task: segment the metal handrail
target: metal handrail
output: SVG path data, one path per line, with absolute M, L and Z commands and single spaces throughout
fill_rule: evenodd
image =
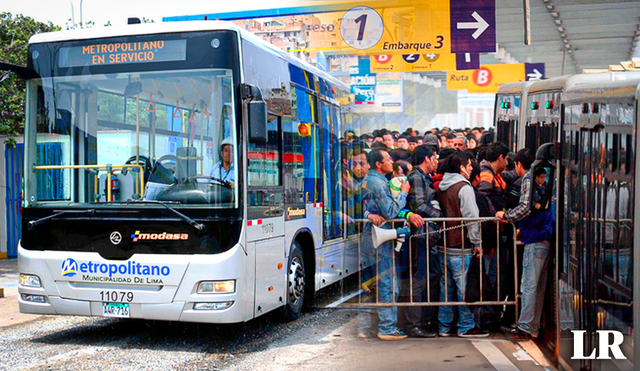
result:
M 378 299 L 373 303 L 364 303 L 360 300 L 356 303 L 343 302 L 340 306 L 347 308 L 405 307 L 440 306 L 475 306 L 498 305 L 515 305 L 516 321 L 519 314 L 518 293 L 519 289 L 517 259 L 517 248 L 516 229 L 514 224 L 497 217 L 481 217 L 469 218 L 439 217 L 437 218 L 423 218 L 425 225 L 430 222 L 436 222 L 440 225 L 446 226 L 445 222 L 459 222 L 463 224 L 453 228 L 460 228 L 471 223 L 496 222 L 497 264 L 496 290 L 497 298 L 501 297 L 500 288 L 501 284 L 500 275 L 501 266 L 500 261 L 500 223 L 509 223 L 513 228 L 513 245 L 514 285 L 515 297 L 511 300 L 498 300 L 484 301 L 482 289 L 482 274 L 480 278 L 480 300 L 475 302 L 466 302 L 463 296 L 463 301 L 449 301 L 447 295 L 444 302 L 432 302 L 430 295 L 430 276 L 428 272 L 426 278 L 427 302 L 414 302 L 413 295 L 413 276 L 411 254 L 409 254 L 410 263 L 409 294 L 410 298 L 409 302 L 398 302 L 393 291 L 393 300 L 389 303 L 380 303 Z M 380 225 L 409 222 L 405 219 L 395 218 L 397 219 L 388 219 Z M 392 290 L 395 290 L 395 253 L 392 257 L 393 277 Z M 426 243 L 427 252 L 426 256 L 428 269 L 431 268 L 428 237 Z M 353 222 L 373 223 L 370 219 L 358 219 Z M 378 280 L 378 275 L 365 283 L 370 284 Z M 484 272 L 484 261 L 480 259 L 480 269 Z M 445 287 L 440 289 L 447 291 L 448 279 L 445 279 Z M 447 266 L 446 261 L 443 274 L 447 275 Z M 446 233 L 443 233 L 444 244 L 446 245 Z M 410 239 L 416 238 L 421 235 L 410 235 Z M 376 266 L 378 266 L 378 257 L 376 248 Z M 442 228 L 439 232 L 444 232 L 449 228 Z M 413 248 L 409 243 L 409 249 Z M 377 289 L 376 298 L 378 293 Z

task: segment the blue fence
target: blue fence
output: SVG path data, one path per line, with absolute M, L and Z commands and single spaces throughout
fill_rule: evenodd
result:
M 7 230 L 7 251 L 9 259 L 17 257 L 17 246 L 21 236 L 21 217 L 23 166 L 23 155 L 24 153 L 23 144 L 17 144 L 14 148 L 10 149 L 5 146 L 6 192 L 6 208 L 7 212 L 6 216 Z M 63 199 L 64 195 L 64 170 L 55 169 L 57 170 L 47 170 L 39 172 L 37 176 L 38 190 L 37 195 L 39 200 L 54 200 Z M 37 146 L 38 163 L 42 165 L 58 165 L 62 164 L 62 143 L 42 143 Z
M 6 196 L 5 203 L 6 201 L 7 245 L 8 258 L 17 258 L 17 248 L 18 242 L 21 237 L 21 195 L 23 172 L 23 144 L 17 144 L 14 148 L 10 149 L 5 146 Z

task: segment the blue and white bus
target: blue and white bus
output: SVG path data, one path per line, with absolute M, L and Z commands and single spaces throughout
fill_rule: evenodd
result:
M 206 21 L 135 25 L 39 34 L 30 38 L 27 78 L 23 220 L 23 236 L 18 248 L 20 280 L 20 312 L 25 313 L 100 316 L 217 323 L 239 323 L 280 308 L 288 320 L 298 317 L 304 304 L 311 303 L 316 291 L 359 271 L 358 254 L 360 226 L 355 225 L 360 208 L 351 201 L 356 190 L 349 188 L 346 142 L 341 140 L 344 132 L 359 129 L 359 117 L 351 107 L 347 87 L 337 79 L 289 55 L 229 22 Z

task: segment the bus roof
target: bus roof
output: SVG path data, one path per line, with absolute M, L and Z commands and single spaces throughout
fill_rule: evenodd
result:
M 137 24 L 122 26 L 101 27 L 61 31 L 44 33 L 33 35 L 29 40 L 30 44 L 37 43 L 58 42 L 84 40 L 102 38 L 142 35 L 171 33 L 214 30 L 227 30 L 240 31 L 239 27 L 231 22 L 217 21 L 205 21 L 197 22 L 194 21 L 190 22 L 177 22 Z
M 573 86 L 577 85 L 602 82 L 617 81 L 623 80 L 636 77 L 640 77 L 640 73 L 634 72 L 603 72 L 605 73 L 582 74 L 570 75 L 557 77 L 545 80 L 536 81 L 529 89 L 529 95 L 547 92 L 564 91 Z
M 560 91 L 564 90 L 564 88 L 571 75 L 567 75 L 565 76 L 561 76 L 548 79 L 535 81 L 531 86 L 529 90 L 529 95 L 550 91 Z
M 288 62 L 301 68 L 305 69 L 343 89 L 348 90 L 347 85 L 325 72 L 287 53 L 246 30 L 229 21 L 186 21 L 182 22 L 174 22 L 154 23 L 81 29 L 43 33 L 34 35 L 29 40 L 29 44 L 72 41 L 128 36 L 189 32 L 221 30 L 228 30 L 237 32 L 242 38 L 263 49 L 268 50 L 278 55 Z
M 567 89 L 563 97 L 563 103 L 580 103 L 604 101 L 618 100 L 622 99 L 627 100 L 636 99 L 640 83 L 640 78 L 636 78 L 620 81 L 613 81 L 594 83 L 590 83 L 574 86 Z
M 339 86 L 345 90 L 349 90 L 349 87 L 344 83 L 333 76 L 292 55 L 269 43 L 252 33 L 242 28 L 238 28 L 242 38 L 250 42 L 259 47 L 268 49 L 277 54 L 290 63 L 298 67 L 302 68 L 311 72 L 315 75 L 321 77 L 335 85 Z M 209 21 L 202 22 L 198 21 L 190 21 L 188 22 L 174 22 L 177 23 L 205 23 Z M 227 22 L 232 24 L 231 22 Z
M 521 94 L 523 89 L 524 84 L 528 83 L 526 82 L 513 82 L 515 83 L 511 83 L 505 84 L 500 86 L 498 91 L 497 94 L 500 95 L 514 95 Z

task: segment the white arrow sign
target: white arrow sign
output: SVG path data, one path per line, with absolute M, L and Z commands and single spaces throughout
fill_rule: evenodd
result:
M 477 21 L 475 22 L 457 22 L 457 29 L 477 29 L 472 35 L 473 38 L 476 39 L 481 36 L 481 34 L 490 26 L 478 13 L 474 11 L 471 16 Z
M 533 69 L 533 73 L 530 73 L 526 76 L 528 76 L 529 80 L 540 80 L 543 75 L 541 72 L 536 69 Z

